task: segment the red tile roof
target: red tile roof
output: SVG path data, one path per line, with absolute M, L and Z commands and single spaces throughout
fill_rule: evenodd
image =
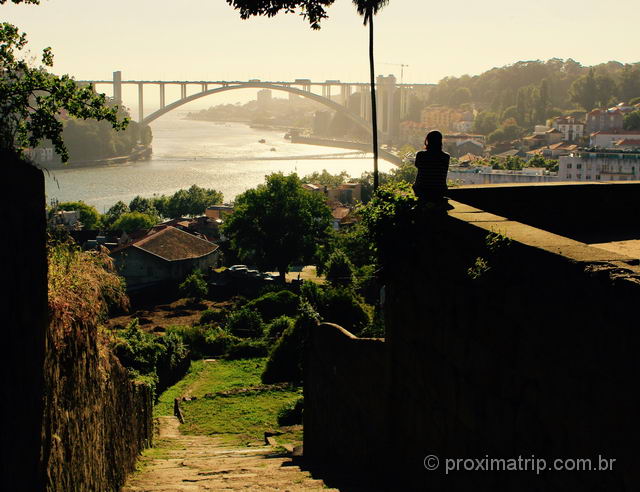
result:
M 128 247 L 135 247 L 142 250 L 160 257 L 168 261 L 174 261 L 200 257 L 208 255 L 218 249 L 218 245 L 205 240 L 170 226 L 169 226 L 128 245 Z

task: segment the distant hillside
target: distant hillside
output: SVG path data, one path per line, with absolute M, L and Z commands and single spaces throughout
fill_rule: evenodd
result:
M 448 77 L 440 81 L 430 94 L 428 103 L 457 107 L 471 102 L 479 110 L 491 111 L 501 117 L 515 117 L 520 125 L 526 126 L 534 121 L 539 122 L 552 115 L 573 110 L 589 111 L 595 107 L 602 107 L 640 97 L 640 62 L 625 64 L 613 61 L 589 67 L 570 59 L 565 60 L 555 58 L 545 61 L 522 61 L 499 68 L 494 68 L 476 76 Z

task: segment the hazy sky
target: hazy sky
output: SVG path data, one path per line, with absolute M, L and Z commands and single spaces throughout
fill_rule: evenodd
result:
M 55 53 L 55 73 L 68 73 L 79 79 L 109 79 L 114 70 L 122 70 L 124 79 L 243 80 L 254 78 L 265 80 L 290 80 L 294 78 L 335 79 L 346 81 L 366 81 L 368 77 L 367 33 L 350 0 L 337 0 L 319 31 L 312 31 L 301 17 L 292 14 L 244 21 L 224 0 L 44 0 L 40 6 L 2 5 L 2 20 L 13 22 L 28 33 L 32 52 L 50 45 Z M 586 65 L 615 59 L 624 62 L 640 61 L 640 32 L 633 20 L 638 14 L 638 0 L 544 0 L 530 1 L 496 0 L 449 2 L 422 0 L 391 0 L 375 19 L 377 73 L 400 75 L 400 68 L 383 62 L 408 64 L 404 76 L 405 82 L 435 82 L 448 75 L 477 74 L 487 69 L 523 60 L 570 57 Z

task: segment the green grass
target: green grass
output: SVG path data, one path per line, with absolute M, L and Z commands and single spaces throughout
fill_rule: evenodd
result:
M 187 422 L 180 427 L 182 433 L 220 436 L 228 445 L 243 445 L 263 440 L 264 432 L 280 430 L 277 421 L 278 412 L 283 406 L 292 402 L 300 397 L 301 391 L 295 388 L 288 388 L 280 390 L 269 390 L 212 398 L 203 398 L 205 394 L 259 385 L 266 358 L 241 360 L 194 361 L 184 379 L 165 391 L 160 397 L 154 412 L 156 416 L 172 415 L 174 398 L 188 394 L 198 399 L 180 403 Z M 301 430 L 287 431 L 278 442 L 301 442 Z

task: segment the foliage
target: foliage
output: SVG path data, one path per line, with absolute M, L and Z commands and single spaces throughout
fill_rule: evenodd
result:
M 94 322 L 105 318 L 111 307 L 127 308 L 129 304 L 123 279 L 116 274 L 113 262 L 106 250 L 94 251 L 83 251 L 70 239 L 62 242 L 52 240 L 48 242 L 48 294 L 49 309 L 51 316 L 61 321 L 63 326 L 67 326 L 74 321 Z
M 272 340 L 276 340 L 289 328 L 294 325 L 295 319 L 288 316 L 281 316 L 272 320 L 268 325 L 266 331 L 268 338 Z
M 138 207 L 151 208 L 155 209 L 160 216 L 168 218 L 177 218 L 185 216 L 199 216 L 204 214 L 207 207 L 213 205 L 222 203 L 224 199 L 222 192 L 212 189 L 202 188 L 194 184 L 187 190 L 182 189 L 177 191 L 172 195 L 168 197 L 164 195 L 154 197 L 150 199 L 143 199 L 140 197 L 133 198 L 139 200 L 134 206 L 133 201 L 130 207 Z M 143 201 L 150 200 L 150 203 Z
M 121 231 L 130 232 L 149 229 L 158 223 L 157 217 L 138 212 L 124 212 L 108 227 L 113 231 Z
M 264 334 L 263 320 L 259 313 L 252 309 L 244 307 L 230 313 L 225 322 L 225 327 L 227 331 L 235 336 L 242 338 L 261 338 Z
M 282 382 L 300 383 L 303 376 L 302 366 L 303 362 L 304 342 L 310 329 L 318 324 L 318 315 L 310 304 L 305 301 L 301 301 L 298 317 L 294 325 L 286 329 L 273 347 L 262 375 L 262 381 L 267 384 Z
M 188 348 L 193 359 L 214 355 L 221 355 L 225 353 L 228 347 L 240 340 L 236 337 L 234 337 L 225 331 L 219 328 L 214 328 L 206 326 L 172 326 L 168 328 L 165 336 L 172 334 L 179 337 Z
M 498 125 L 498 117 L 495 113 L 487 111 L 481 111 L 476 117 L 474 121 L 474 126 L 473 128 L 474 132 L 484 135 L 488 135 L 497 129 Z M 511 106 L 514 108 L 516 106 Z
M 335 249 L 329 256 L 326 266 L 326 280 L 333 285 L 340 286 L 347 286 L 351 284 L 353 280 L 354 270 L 353 264 L 343 250 L 339 249 Z
M 153 199 L 147 198 L 142 197 L 138 195 L 131 200 L 128 207 L 131 212 L 138 212 L 152 216 L 158 216 L 160 215 L 158 211 L 154 205 Z
M 318 184 L 316 185 L 326 186 L 330 188 L 335 188 L 343 184 L 349 180 L 349 175 L 346 170 L 334 175 L 329 173 L 325 168 L 320 173 L 316 171 L 309 175 L 304 176 L 301 180 L 303 183 Z
M 304 399 L 301 397 L 294 401 L 290 402 L 281 408 L 277 417 L 278 425 L 283 426 L 288 426 L 302 424 L 303 422 Z
M 625 130 L 635 131 L 640 130 L 640 110 L 634 111 L 625 115 L 623 123 Z
M 236 198 L 234 213 L 229 217 L 224 225 L 223 231 L 230 239 L 231 247 L 243 261 L 257 265 L 260 269 L 267 270 L 276 266 L 283 282 L 290 265 L 295 262 L 306 263 L 312 259 L 316 248 L 316 242 L 326 236 L 331 220 L 330 211 L 321 196 L 304 190 L 298 177 L 294 174 L 287 176 L 277 172 L 266 177 L 266 183 L 243 193 Z
M 268 322 L 280 316 L 294 316 L 297 311 L 299 303 L 299 297 L 295 294 L 288 290 L 281 290 L 277 292 L 268 292 L 260 297 L 248 302 L 245 306 L 245 308 L 257 311 L 261 316 L 263 320 Z
M 79 219 L 82 223 L 85 230 L 95 230 L 101 228 L 101 218 L 99 213 L 95 207 L 87 204 L 82 201 L 76 202 L 62 202 L 57 205 L 57 209 L 68 211 L 79 211 Z
M 195 270 L 190 274 L 189 274 L 183 282 L 179 286 L 179 291 L 181 296 L 194 300 L 200 300 L 206 297 L 208 293 L 208 286 L 203 273 L 199 270 Z
M 204 325 L 223 322 L 226 316 L 225 311 L 220 309 L 208 309 L 202 312 L 199 320 L 199 324 Z
M 269 344 L 263 340 L 242 340 L 228 348 L 225 354 L 225 358 L 229 360 L 248 359 L 262 358 L 268 355 L 269 349 Z
M 334 288 L 326 288 L 318 311 L 323 321 L 334 323 L 341 326 L 350 332 L 357 336 L 371 323 L 372 317 L 372 308 L 365 303 L 364 300 L 351 289 L 340 287 Z
M 293 13 L 298 7 L 304 19 L 308 21 L 312 29 L 319 29 L 321 20 L 327 18 L 325 8 L 333 4 L 335 0 L 226 0 L 234 9 L 239 10 L 242 19 L 246 19 L 253 16 L 262 16 L 273 17 L 282 10 L 286 13 Z
M 108 210 L 103 216 L 102 219 L 105 226 L 111 228 L 112 224 L 119 219 L 122 215 L 130 212 L 130 208 L 122 201 L 118 201 L 111 207 Z
M 233 335 L 226 331 L 221 329 L 213 329 L 208 331 L 205 339 L 206 347 L 206 354 L 217 356 L 226 354 L 237 344 L 242 342 L 242 339 Z
M 36 148 L 42 141 L 50 141 L 64 163 L 68 160 L 69 156 L 62 137 L 63 125 L 58 115 L 63 111 L 71 116 L 84 119 L 89 118 L 108 121 L 115 129 L 124 129 L 128 123 L 126 119 L 119 121 L 116 108 L 107 106 L 105 95 L 94 93 L 91 87 L 80 87 L 67 75 L 59 76 L 49 73 L 46 69 L 53 66 L 53 55 L 50 48 L 44 48 L 41 57 L 41 66 L 35 67 L 20 56 L 27 44 L 26 33 L 20 33 L 17 27 L 4 21 L 0 25 L 0 69 L 4 75 L 0 79 L 0 100 L 3 104 L 0 110 L 0 149 L 13 151 L 21 155 L 26 147 Z M 38 3 L 34 1 L 26 3 Z

